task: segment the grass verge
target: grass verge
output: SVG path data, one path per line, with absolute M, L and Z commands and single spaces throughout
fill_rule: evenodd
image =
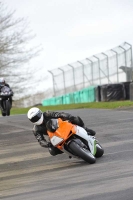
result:
M 124 108 L 128 108 L 133 107 L 133 102 L 129 101 L 114 101 L 112 102 L 98 102 L 86 103 L 72 104 L 64 105 L 48 106 L 36 106 L 39 108 L 44 112 L 44 111 L 49 110 L 57 111 L 58 110 L 62 110 L 77 109 L 86 108 L 95 109 L 93 108 L 98 109 L 109 109 Z M 27 114 L 28 110 L 32 107 L 24 108 L 17 108 L 13 107 L 11 110 L 11 115 L 20 114 Z

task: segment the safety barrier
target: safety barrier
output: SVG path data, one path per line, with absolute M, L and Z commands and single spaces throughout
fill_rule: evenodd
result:
M 90 86 L 90 87 L 83 89 L 79 91 L 67 94 L 60 96 L 42 100 L 42 104 L 43 106 L 54 105 L 70 104 L 79 103 L 92 102 L 96 101 L 96 95 L 95 90 L 96 86 Z
M 61 96 L 55 97 L 49 98 L 51 99 L 46 99 L 42 100 L 42 104 L 43 106 L 54 105 L 73 104 L 78 103 L 97 102 L 104 101 L 102 102 L 109 101 L 127 100 L 131 99 L 129 100 L 133 101 L 133 83 L 131 82 L 121 82 L 123 83 L 111 84 L 107 84 L 99 86 L 91 86 L 75 92 L 66 94 Z
M 131 84 L 133 83 L 130 82 L 120 82 L 122 83 L 112 84 L 107 84 L 99 86 L 97 86 L 96 91 L 96 100 L 97 102 L 102 101 L 110 101 L 127 100 L 131 100 L 131 96 L 133 96 L 132 92 L 130 88 L 131 88 Z
M 130 85 L 130 100 L 133 101 L 133 81 Z
M 126 98 L 126 96 L 124 84 L 120 83 L 118 84 L 112 84 L 102 85 L 101 88 L 101 101 L 104 101 L 102 102 L 107 101 L 105 102 L 109 101 L 112 101 L 117 100 L 115 101 L 120 100 L 125 100 Z

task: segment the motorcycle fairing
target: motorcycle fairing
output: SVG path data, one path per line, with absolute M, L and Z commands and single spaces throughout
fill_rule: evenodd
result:
M 96 153 L 96 141 L 94 136 L 92 136 L 88 135 L 85 129 L 79 126 L 78 127 L 77 125 L 76 132 L 75 134 L 86 140 L 88 143 L 88 145 L 92 154 L 95 155 Z
M 53 140 L 53 145 L 62 150 L 63 148 L 63 146 L 66 140 L 72 135 L 76 133 L 76 126 L 72 124 L 67 121 L 63 121 L 62 119 L 58 118 L 58 129 L 54 132 L 47 131 L 47 132 L 51 141 L 52 137 L 54 141 Z M 59 138 L 63 140 L 56 139 Z M 54 137 L 55 136 L 57 137 Z
M 76 128 L 76 133 L 75 134 L 81 137 L 82 138 L 84 138 L 87 142 L 89 138 L 89 136 L 84 128 L 81 127 L 77 125 Z
M 63 120 L 59 118 L 58 121 L 58 127 L 59 125 L 58 129 L 54 132 L 53 133 L 49 131 L 47 131 L 50 138 L 53 138 L 51 137 L 56 136 L 64 139 L 64 142 L 67 138 L 68 139 L 70 133 L 72 132 L 74 134 L 76 132 L 76 128 L 75 125 L 74 125 L 70 123 L 67 122 L 69 121 L 63 121 Z
M 50 140 L 53 146 L 55 146 L 59 144 L 64 141 L 64 139 L 57 136 L 53 136 Z

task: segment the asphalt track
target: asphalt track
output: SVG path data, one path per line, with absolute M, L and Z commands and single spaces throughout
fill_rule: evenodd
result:
M 47 149 L 40 147 L 38 143 L 31 132 L 32 126 L 25 115 L 4 117 L 0 117 L 0 199 L 9 200 L 57 200 L 61 199 L 66 200 L 133 200 L 133 114 L 132 110 L 123 111 L 121 110 L 114 110 L 81 109 L 77 110 L 68 111 L 74 115 L 80 115 L 87 126 L 97 131 L 97 138 L 102 145 L 105 151 L 104 156 L 98 159 L 95 164 L 90 165 L 81 160 L 73 159 L 69 159 L 68 156 L 64 154 L 53 157 L 48 153 Z

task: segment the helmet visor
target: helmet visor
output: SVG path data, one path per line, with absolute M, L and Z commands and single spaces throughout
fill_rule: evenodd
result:
M 34 123 L 40 120 L 40 119 L 42 115 L 41 111 L 40 113 L 39 111 L 34 117 L 29 120 L 33 123 Z

